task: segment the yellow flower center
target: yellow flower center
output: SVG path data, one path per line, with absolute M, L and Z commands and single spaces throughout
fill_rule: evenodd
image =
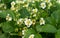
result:
M 25 22 L 29 25 L 30 21 Z
M 33 38 L 31 35 L 30 38 Z
M 43 23 L 43 20 L 40 20 L 40 23 Z
M 8 16 L 5 18 L 10 19 L 10 17 Z
M 48 0 L 45 1 L 48 2 Z
M 43 7 L 44 7 L 44 4 L 40 5 Z

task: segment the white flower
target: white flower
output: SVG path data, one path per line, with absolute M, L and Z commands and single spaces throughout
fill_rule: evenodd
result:
M 21 17 L 17 22 L 17 24 L 21 25 L 23 23 L 23 19 Z
M 17 8 L 14 7 L 15 3 L 13 0 L 11 3 L 11 10 L 15 10 Z
M 56 2 L 60 4 L 60 0 L 56 0 L 58 1 Z
M 25 35 L 25 33 L 27 29 L 27 27 L 23 27 L 22 34 L 23 35 Z
M 32 21 L 33 26 L 34 25 L 36 24 L 36 20 L 34 18 Z
M 14 6 L 15 4 L 15 2 L 13 0 L 11 3 L 11 6 Z
M 33 17 L 36 17 L 36 14 L 34 14 Z
M 24 38 L 24 36 L 21 37 Z
M 35 3 L 35 1 L 32 1 L 32 3 Z
M 29 27 L 33 24 L 32 23 L 31 19 L 25 19 L 25 21 L 24 22 L 27 27 Z
M 7 8 L 5 4 L 4 9 L 6 9 Z
M 25 1 L 17 0 L 16 1 L 16 3 L 19 4 L 24 4 Z
M 42 17 L 40 20 L 40 25 L 46 24 L 45 23 L 45 21 Z
M 34 38 L 34 34 L 32 34 L 28 37 L 30 38 Z
M 1 5 L 0 3 L 0 8 L 4 6 L 3 2 Z
M 48 8 L 49 10 L 52 5 L 51 1 L 49 4 L 48 2 Z
M 25 34 L 25 30 L 22 30 L 22 35 L 24 35 Z
M 45 9 L 46 7 L 46 3 L 44 2 L 43 1 L 40 5 L 42 9 Z
M 21 2 L 18 0 L 16 0 L 16 3 L 19 4 Z
M 24 4 L 23 7 L 28 7 L 29 6 L 29 2 L 28 4 Z
M 33 12 L 38 12 L 38 9 L 36 8 L 31 11 Z
M 11 10 L 15 10 L 16 9 L 13 5 L 11 8 Z
M 12 19 L 12 17 L 10 17 L 10 14 L 7 14 L 6 19 L 7 21 L 11 21 Z
M 48 3 L 52 0 L 40 0 Z
M 40 0 L 42 1 L 44 0 Z

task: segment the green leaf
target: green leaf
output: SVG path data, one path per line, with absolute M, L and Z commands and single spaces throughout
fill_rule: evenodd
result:
M 0 23 L 0 28 L 3 24 L 4 23 Z
M 51 33 L 55 33 L 57 29 L 52 25 L 47 24 L 43 26 L 38 25 L 36 26 L 36 30 L 39 32 L 46 32 Z
M 56 35 L 55 33 L 55 38 L 60 38 L 60 29 L 58 29 Z
M 19 10 L 19 12 L 21 16 L 19 17 L 25 18 L 30 16 L 30 14 L 26 8 L 23 8 Z
M 25 38 L 28 38 L 31 34 L 35 34 L 36 33 L 34 29 L 28 29 L 27 31 L 26 29 L 25 36 L 24 34 Z
M 56 20 L 52 17 L 48 17 L 47 16 L 46 21 L 47 24 L 56 25 Z
M 47 17 L 48 15 L 48 13 L 44 11 L 44 13 L 41 13 L 42 18 L 43 17 Z
M 35 34 L 35 38 L 41 38 L 43 37 L 39 34 Z
M 30 38 L 28 37 L 32 34 L 34 34 L 34 37 L 37 38 L 42 38 L 42 36 L 41 35 L 36 33 L 34 29 L 30 28 L 32 29 L 28 29 L 25 33 L 25 34 L 24 38 Z
M 57 24 L 58 22 L 60 25 L 60 10 L 56 10 L 58 11 L 54 11 L 51 15 L 51 17 L 55 19 Z
M 2 18 L 6 18 L 6 15 L 5 10 L 4 12 L 0 12 L 0 17 Z
M 14 27 L 13 26 L 11 22 L 11 24 L 8 22 L 4 22 L 2 26 L 3 31 L 7 33 L 12 32 L 14 31 Z
M 13 11 L 9 10 L 5 10 L 5 11 L 0 12 L 0 17 L 2 18 L 6 18 L 7 14 L 11 14 L 9 15 L 13 18 L 15 18 L 15 15 Z
M 5 38 L 7 37 L 3 34 L 0 34 L 0 38 Z
M 51 15 L 51 16 L 46 18 L 46 23 L 49 24 L 56 26 L 56 28 L 60 28 L 59 24 L 60 26 L 60 10 L 58 10 L 54 11 Z
M 56 9 L 59 10 L 60 10 L 60 4 L 58 3 L 54 4 L 56 5 Z
M 10 35 L 18 35 L 18 33 L 10 33 Z
M 15 0 L 2 0 L 3 3 L 9 3 Z

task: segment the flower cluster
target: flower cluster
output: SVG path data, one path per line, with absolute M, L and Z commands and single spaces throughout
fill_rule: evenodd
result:
M 28 37 L 26 37 L 26 38 L 35 38 L 35 37 L 37 38 L 37 37 L 40 38 L 40 37 L 38 37 L 38 36 L 41 36 L 39 35 L 39 32 L 41 32 L 42 31 L 43 32 L 43 30 L 42 29 L 44 29 L 43 27 L 47 28 L 45 27 L 46 25 L 46 23 L 49 24 L 47 23 L 48 21 L 46 21 L 46 18 L 54 15 L 53 14 L 51 15 L 53 9 L 52 8 L 55 8 L 56 6 L 52 6 L 55 5 L 55 3 L 60 3 L 60 0 L 58 0 L 54 3 L 52 0 L 14 0 L 14 1 L 9 1 L 9 3 L 8 2 L 0 3 L 0 7 L 1 9 L 0 9 L 0 12 L 2 12 L 2 13 L 0 13 L 0 17 L 4 18 L 6 23 L 7 23 L 8 20 L 8 25 L 10 24 L 9 28 L 7 29 L 7 32 L 9 32 L 9 33 L 17 33 L 19 36 L 22 36 L 22 38 L 25 38 L 25 35 L 27 35 Z M 27 32 L 28 29 L 31 33 Z M 39 27 L 40 28 L 40 30 L 36 28 Z M 55 17 L 58 17 L 58 16 L 55 16 Z M 11 30 L 11 29 L 14 29 L 14 30 Z M 26 34 L 26 31 L 28 34 Z M 38 36 L 35 35 L 37 34 Z M 10 6 L 8 6 L 10 4 Z M 59 25 L 59 23 L 57 25 Z M 10 27 L 12 28 L 10 29 Z M 45 30 L 47 30 L 46 28 Z M 44 31 L 45 33 L 46 31 Z M 8 27 L 8 26 L 5 26 Z M 33 30 L 30 30 L 33 29 Z M 4 4 L 4 3 L 6 3 Z M 8 10 L 6 11 L 6 10 Z M 56 11 L 54 10 L 54 11 Z M 2 15 L 4 15 L 2 16 Z M 39 26 L 41 26 L 39 27 Z M 34 31 L 32 32 L 32 31 Z M 37 31 L 35 32 L 35 31 Z M 47 32 L 49 32 L 47 31 Z M 38 32 L 36 33 L 36 32 Z M 0 1 L 1 1 L 1 0 Z M 58 7 L 57 7 L 58 8 Z M 52 10 L 51 10 L 52 9 Z M 57 9 L 56 9 L 57 10 Z M 2 10 L 2 11 L 1 11 Z M 5 13 L 4 12 L 5 12 Z M 50 13 L 51 12 L 51 13 Z M 54 19 L 54 18 L 53 18 Z M 52 22 L 51 23 L 52 23 Z M 10 23 L 11 23 L 11 24 Z M 40 27 L 41 27 L 41 28 Z M 10 30 L 9 30 L 10 29 Z M 50 30 L 50 29 L 49 29 Z M 11 30 L 11 31 L 10 30 Z M 9 31 L 10 31 L 10 32 Z M 34 33 L 35 33 L 35 34 Z M 28 35 L 29 34 L 29 35 Z
M 10 17 L 10 14 L 7 14 L 6 19 L 8 21 L 12 21 L 12 17 Z

